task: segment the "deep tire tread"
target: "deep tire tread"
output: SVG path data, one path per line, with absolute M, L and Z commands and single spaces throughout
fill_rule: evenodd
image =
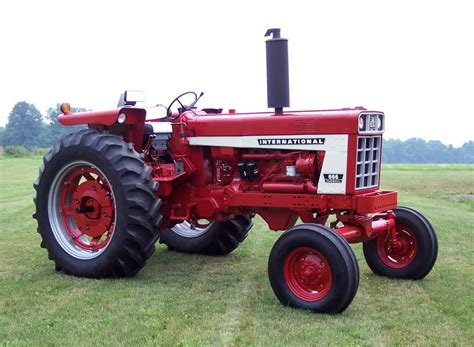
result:
M 56 268 L 72 275 L 97 278 L 108 277 L 124 277 L 133 276 L 145 265 L 146 261 L 153 253 L 155 249 L 154 245 L 159 237 L 159 226 L 163 218 L 159 212 L 160 202 L 156 195 L 158 185 L 151 179 L 151 171 L 144 163 L 131 144 L 124 142 L 121 137 L 105 133 L 100 133 L 91 129 L 86 129 L 66 136 L 45 155 L 38 179 L 34 184 L 37 195 L 34 201 L 36 208 L 36 212 L 33 216 L 38 221 L 38 231 L 42 238 L 41 246 L 47 249 L 49 258 L 55 262 Z M 48 188 L 44 187 L 55 173 L 49 168 L 57 158 L 64 156 L 63 151 L 76 149 L 76 147 L 93 152 L 99 159 L 108 163 L 112 168 L 124 192 L 124 197 L 122 214 L 126 210 L 125 222 L 120 231 L 122 235 L 122 243 L 109 252 L 110 246 L 98 258 L 104 258 L 100 263 L 101 267 L 91 267 L 84 270 L 84 266 L 74 266 L 75 262 L 82 261 L 72 257 L 66 263 L 60 249 L 55 249 L 54 242 L 45 242 L 47 232 L 51 233 L 47 215 L 41 208 L 47 200 Z

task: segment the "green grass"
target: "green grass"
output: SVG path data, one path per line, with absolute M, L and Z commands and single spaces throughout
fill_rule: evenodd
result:
M 169 252 L 161 245 L 143 270 L 135 278 L 114 280 L 93 280 L 70 277 L 54 271 L 53 263 L 47 259 L 46 251 L 39 247 L 40 240 L 33 218 L 32 187 L 41 161 L 37 159 L 1 159 L 0 164 L 0 343 L 7 345 L 131 345 L 137 344 L 158 345 L 304 345 L 474 345 L 474 263 L 472 234 L 474 230 L 473 192 L 474 188 L 474 166 L 464 165 L 386 165 L 383 171 L 383 189 L 398 189 L 400 204 L 413 207 L 424 213 L 436 228 L 439 240 L 439 259 L 431 273 L 422 282 L 391 280 L 374 276 L 364 262 L 360 245 L 354 246 L 361 273 L 360 287 L 354 301 L 343 314 L 334 316 L 319 315 L 282 306 L 273 295 L 267 277 L 267 257 L 279 233 L 269 231 L 260 219 L 242 246 L 229 256 L 220 258 L 185 255 Z

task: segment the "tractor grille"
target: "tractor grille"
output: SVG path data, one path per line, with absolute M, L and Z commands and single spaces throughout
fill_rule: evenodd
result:
M 356 173 L 356 189 L 366 189 L 376 187 L 379 185 L 379 176 L 381 156 L 381 136 L 360 136 L 358 139 Z

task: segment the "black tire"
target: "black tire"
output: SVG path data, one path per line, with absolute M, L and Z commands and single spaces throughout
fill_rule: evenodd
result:
M 347 308 L 352 301 L 357 291 L 359 283 L 359 270 L 356 258 L 350 246 L 341 236 L 324 226 L 313 224 L 301 224 L 284 233 L 278 240 L 273 247 L 269 258 L 268 269 L 270 284 L 279 301 L 284 305 L 305 309 L 315 312 L 332 314 L 341 313 Z
M 251 216 L 237 215 L 232 219 L 222 222 L 212 222 L 206 227 L 193 232 L 193 226 L 186 222 L 181 223 L 170 229 L 162 230 L 160 239 L 160 243 L 166 244 L 171 251 L 221 256 L 226 255 L 235 250 L 246 237 L 253 224 Z
M 56 269 L 75 276 L 98 278 L 132 276 L 142 268 L 155 249 L 155 243 L 159 236 L 159 228 L 162 218 L 160 214 L 160 201 L 155 194 L 159 185 L 151 179 L 151 169 L 146 166 L 131 144 L 127 143 L 120 137 L 87 129 L 64 137 L 44 158 L 38 180 L 34 183 L 36 212 L 33 217 L 37 219 L 39 233 L 42 239 L 41 246 L 47 249 L 49 258 L 55 262 Z M 101 236 L 88 235 L 81 226 L 85 223 L 87 231 L 93 229 Z M 101 192 L 92 198 L 91 190 Z M 77 199 L 75 194 L 82 200 Z
M 363 248 L 364 256 L 369 267 L 375 274 L 392 278 L 396 278 L 418 280 L 424 278 L 431 270 L 436 262 L 438 251 L 438 244 L 436 234 L 434 229 L 428 220 L 420 213 L 413 209 L 404 207 L 400 207 L 394 210 L 396 217 L 397 233 L 404 243 L 404 246 L 394 251 L 387 248 L 389 235 L 382 235 L 363 244 Z

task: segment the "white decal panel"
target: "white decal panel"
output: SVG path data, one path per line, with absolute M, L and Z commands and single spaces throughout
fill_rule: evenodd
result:
M 323 194 L 345 194 L 347 171 L 347 161 L 348 135 L 274 135 L 270 136 L 214 136 L 192 137 L 187 138 L 191 146 L 215 146 L 241 148 L 270 149 L 295 150 L 320 151 L 325 151 L 325 157 L 321 173 L 318 184 L 318 193 Z

